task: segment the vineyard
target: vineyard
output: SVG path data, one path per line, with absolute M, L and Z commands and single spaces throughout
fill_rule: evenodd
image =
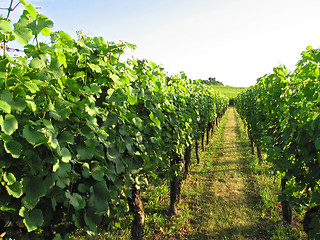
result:
M 120 60 L 128 49 L 136 49 L 135 45 L 122 41 L 118 43 L 105 41 L 102 37 L 90 37 L 78 31 L 78 39 L 74 39 L 62 31 L 51 31 L 54 22 L 37 12 L 33 5 L 21 0 L 16 4 L 11 0 L 5 17 L 0 17 L 0 36 L 2 52 L 0 59 L 0 220 L 0 238 L 17 239 L 71 239 L 73 233 L 79 229 L 85 233 L 86 238 L 98 238 L 100 228 L 108 231 L 120 226 L 123 219 L 130 219 L 131 239 L 143 239 L 145 228 L 145 207 L 142 197 L 151 194 L 150 189 L 167 185 L 169 202 L 165 211 L 170 216 L 177 216 L 183 183 L 189 179 L 195 187 L 198 183 L 190 175 L 192 163 L 200 168 L 201 157 L 229 106 L 229 98 L 199 81 L 188 79 L 184 73 L 169 76 L 161 66 L 145 59 Z M 256 85 L 244 90 L 231 100 L 247 129 L 252 154 L 257 153 L 260 165 L 271 164 L 270 172 L 281 178 L 281 190 L 276 199 L 281 202 L 283 221 L 291 225 L 294 213 L 303 216 L 303 226 L 310 239 L 320 239 L 320 115 L 319 74 L 320 50 L 308 47 L 292 73 L 283 66 L 277 67 L 273 72 L 258 79 Z M 16 23 L 9 20 L 18 5 L 23 5 L 24 11 Z M 234 133 L 229 132 L 233 146 L 237 143 Z M 11 48 L 12 44 L 18 44 L 23 51 Z M 214 184 L 229 182 L 221 177 Z M 11 51 L 19 51 L 15 56 L 10 55 Z M 191 155 L 195 156 L 196 163 L 191 161 Z M 241 161 L 236 168 L 242 169 Z
M 13 237 L 26 236 L 33 240 L 38 237 L 48 239 L 68 239 L 69 233 L 80 228 L 86 229 L 88 236 L 96 237 L 98 225 L 112 226 L 122 217 L 132 213 L 132 237 L 136 239 L 142 238 L 144 225 L 144 213 L 140 195 L 145 190 L 147 185 L 160 185 L 166 178 L 170 184 L 170 200 L 169 212 L 173 215 L 177 213 L 177 204 L 179 200 L 181 180 L 187 178 L 191 145 L 196 142 L 197 152 L 201 143 L 204 148 L 206 134 L 208 139 L 217 121 L 223 114 L 228 104 L 228 98 L 205 87 L 201 84 L 187 79 L 184 73 L 167 77 L 163 68 L 147 60 L 130 60 L 123 62 L 119 59 L 126 49 L 136 47 L 126 42 L 115 43 L 106 41 L 100 37 L 91 38 L 79 33 L 79 39 L 75 40 L 63 31 L 51 32 L 53 24 L 47 17 L 37 13 L 33 6 L 22 0 L 25 9 L 19 20 L 12 25 L 9 17 L 14 8 L 12 0 L 6 17 L 0 20 L 1 39 L 3 51 L 0 63 L 0 87 L 1 165 L 0 216 L 3 236 L 7 233 Z M 11 57 L 8 53 L 10 42 L 17 40 L 24 49 L 24 56 Z

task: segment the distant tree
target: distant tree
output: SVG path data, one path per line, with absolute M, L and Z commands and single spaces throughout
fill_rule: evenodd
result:
M 213 78 L 211 77 L 210 76 L 208 80 L 202 80 L 201 79 L 202 83 L 210 85 L 219 85 L 223 86 L 225 85 L 221 82 L 219 80 L 218 82 L 214 76 Z

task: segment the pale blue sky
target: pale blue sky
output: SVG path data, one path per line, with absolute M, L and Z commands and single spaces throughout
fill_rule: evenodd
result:
M 207 79 L 212 76 L 226 85 L 237 86 L 247 86 L 254 85 L 257 78 L 272 71 L 273 67 L 284 64 L 291 69 L 300 58 L 300 54 L 309 44 L 315 48 L 320 47 L 320 33 L 319 29 L 320 17 L 320 0 L 164 0 L 160 1 L 142 0 L 32 0 L 33 5 L 40 6 L 39 12 L 49 17 L 55 24 L 54 30 L 63 30 L 75 38 L 77 29 L 83 31 L 90 36 L 102 36 L 107 41 L 115 41 L 124 40 L 137 45 L 137 51 L 127 53 L 141 59 L 146 58 L 162 66 L 171 74 L 183 71 L 192 79 Z M 10 0 L 0 0 L 0 7 L 8 7 Z

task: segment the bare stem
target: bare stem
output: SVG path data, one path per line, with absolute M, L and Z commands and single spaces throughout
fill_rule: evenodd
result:
M 35 37 L 37 45 L 37 46 L 39 53 L 41 52 L 40 47 L 39 40 L 38 39 L 38 35 L 35 36 Z
M 11 11 L 13 11 L 12 7 L 13 3 L 13 0 L 11 0 L 9 8 L 8 9 L 7 8 L 8 12 L 6 20 L 8 20 L 10 15 Z
M 21 3 L 19 2 L 17 3 L 14 8 L 12 8 L 13 2 L 13 0 L 11 0 L 10 3 L 10 4 L 9 8 L 4 9 L 9 11 L 8 12 L 7 15 L 6 20 L 8 20 L 11 12 L 15 10 L 18 5 Z M 6 47 L 7 40 L 6 38 L 7 36 L 7 34 L 3 34 L 5 35 L 3 42 L 3 56 L 5 56 L 6 52 L 7 45 Z

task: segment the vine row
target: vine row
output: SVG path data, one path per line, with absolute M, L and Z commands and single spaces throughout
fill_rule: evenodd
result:
M 182 73 L 168 77 L 161 66 L 147 60 L 135 60 L 119 61 L 127 48 L 136 48 L 132 44 L 125 42 L 107 42 L 101 37 L 92 38 L 80 33 L 77 40 L 72 39 L 68 34 L 62 31 L 51 32 L 53 22 L 43 15 L 37 13 L 34 7 L 23 0 L 19 1 L 25 8 L 19 20 L 13 25 L 9 18 L 12 8 L 12 0 L 8 12 L 8 18 L 0 18 L 0 38 L 2 43 L 3 54 L 0 59 L 0 160 L 0 216 L 1 226 L 10 226 L 1 230 L 10 234 L 10 228 L 17 228 L 28 237 L 41 236 L 47 239 L 68 239 L 69 233 L 78 228 L 85 228 L 89 236 L 96 237 L 99 224 L 111 225 L 129 212 L 133 214 L 133 227 L 132 234 L 135 239 L 141 239 L 143 235 L 143 219 L 140 194 L 150 184 L 157 185 L 168 179 L 171 183 L 171 196 L 170 213 L 176 215 L 181 179 L 187 177 L 191 145 L 208 135 L 228 105 L 228 99 L 219 93 L 213 91 L 196 81 L 190 80 Z M 19 41 L 25 52 L 12 58 L 6 51 L 12 41 Z
M 250 138 L 257 147 L 259 157 L 262 162 L 261 149 L 267 154 L 267 160 L 273 164 L 274 168 L 282 177 L 281 186 L 282 190 L 278 197 L 281 202 L 283 218 L 287 223 L 292 224 L 292 207 L 300 212 L 307 210 L 304 220 L 304 229 L 309 235 L 310 239 L 319 239 L 320 233 L 319 207 L 320 203 L 320 115 L 320 98 L 319 91 L 320 78 L 319 73 L 320 49 L 308 48 L 301 53 L 302 58 L 296 65 L 296 69 L 290 73 L 283 65 L 273 69 L 273 73 L 268 74 L 258 79 L 257 84 L 251 87 L 245 92 L 238 96 L 236 103 L 236 108 L 247 125 Z

